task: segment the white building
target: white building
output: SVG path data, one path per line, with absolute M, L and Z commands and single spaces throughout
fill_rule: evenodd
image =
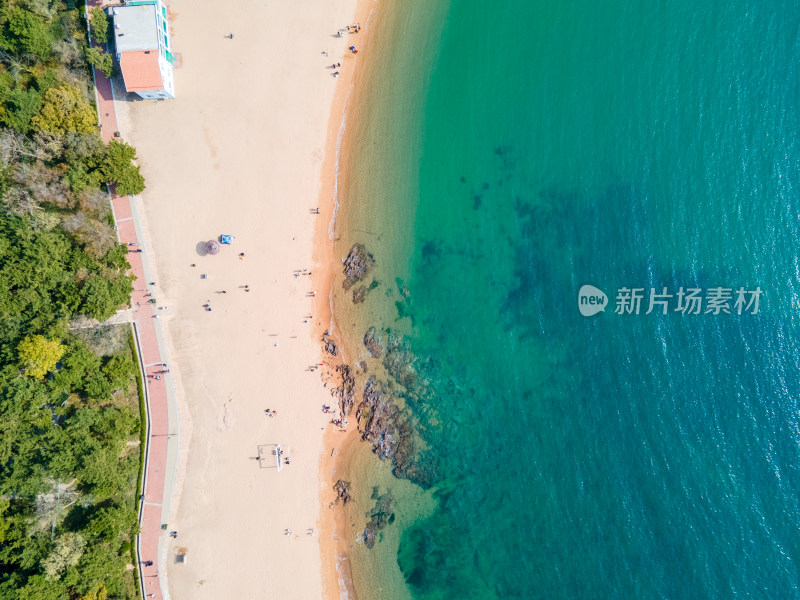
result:
M 140 0 L 128 2 L 125 6 L 112 8 L 112 12 L 116 53 L 125 85 L 127 91 L 148 99 L 174 98 L 173 57 L 171 50 L 167 9 L 161 0 Z

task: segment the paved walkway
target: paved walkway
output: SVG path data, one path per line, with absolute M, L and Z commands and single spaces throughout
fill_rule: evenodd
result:
M 136 278 L 131 299 L 131 313 L 140 361 L 143 368 L 148 421 L 143 488 L 139 517 L 141 527 L 137 546 L 141 587 L 145 598 L 169 599 L 167 587 L 159 574 L 165 572 L 167 558 L 169 508 L 179 445 L 179 426 L 173 381 L 169 371 L 168 361 L 159 320 L 161 310 L 150 300 L 158 298 L 158 287 L 149 283 L 152 281 L 133 197 L 114 195 L 112 203 L 120 243 L 128 245 L 128 261 Z M 112 83 L 99 70 L 93 69 L 101 134 L 105 142 L 111 141 L 118 130 Z M 101 0 L 87 0 L 87 10 L 101 5 Z M 148 561 L 153 561 L 153 566 L 143 566 Z

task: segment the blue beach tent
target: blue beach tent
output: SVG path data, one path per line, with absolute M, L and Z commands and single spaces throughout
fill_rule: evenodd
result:
M 233 240 L 234 239 L 232 235 L 224 234 L 220 235 L 220 240 L 221 244 L 228 245 L 232 244 Z

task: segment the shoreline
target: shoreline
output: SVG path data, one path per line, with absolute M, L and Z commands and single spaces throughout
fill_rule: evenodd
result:
M 338 357 L 331 357 L 321 345 L 320 351 L 326 366 L 322 378 L 329 392 L 337 380 L 336 367 L 347 363 L 341 331 L 336 324 L 336 271 L 342 264 L 335 256 L 336 217 L 342 206 L 340 174 L 348 164 L 345 144 L 348 119 L 357 114 L 359 107 L 352 104 L 359 80 L 359 74 L 364 72 L 365 66 L 358 64 L 370 55 L 368 51 L 356 57 L 350 53 L 354 67 L 340 74 L 329 120 L 325 154 L 322 167 L 319 205 L 320 217 L 315 228 L 314 259 L 315 273 L 312 277 L 315 289 L 324 290 L 314 309 L 322 315 L 321 322 L 329 325 L 317 325 L 316 340 L 320 342 L 325 334 L 336 343 Z M 320 457 L 319 473 L 320 491 L 320 510 L 319 529 L 326 534 L 320 538 L 324 598 L 357 600 L 352 583 L 349 531 L 344 506 L 332 503 L 336 497 L 333 487 L 349 464 L 352 455 L 361 440 L 355 425 L 344 434 L 340 428 L 329 426 L 322 437 L 325 450 Z M 361 24 L 360 31 L 356 35 L 359 50 L 370 49 L 369 22 L 377 8 L 377 0 L 358 0 L 353 22 Z

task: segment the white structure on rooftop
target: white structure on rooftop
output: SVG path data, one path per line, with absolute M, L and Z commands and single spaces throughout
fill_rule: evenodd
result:
M 147 99 L 174 98 L 173 57 L 171 51 L 168 20 L 166 7 L 161 0 L 129 1 L 126 6 L 114 7 L 112 11 L 115 47 L 126 90 Z

